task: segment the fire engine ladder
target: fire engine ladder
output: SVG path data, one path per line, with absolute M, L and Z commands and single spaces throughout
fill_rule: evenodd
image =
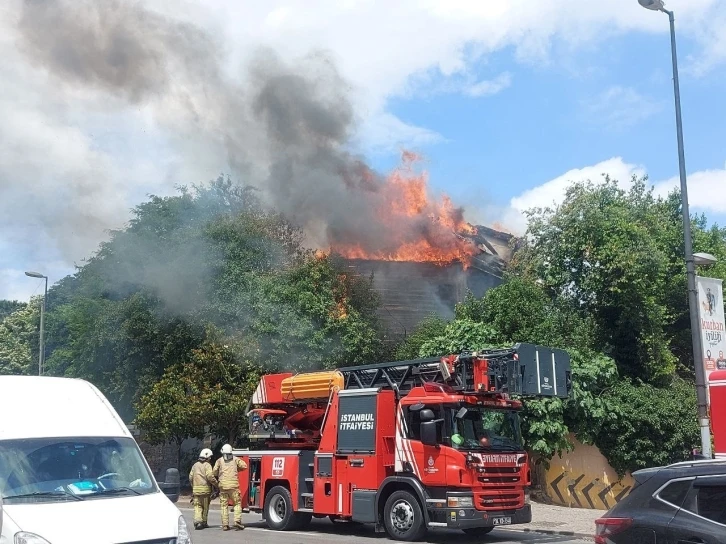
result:
M 550 396 L 567 397 L 571 389 L 570 356 L 562 350 L 522 343 L 507 349 L 497 349 L 459 353 L 455 360 L 453 372 L 449 371 L 448 365 L 439 357 L 339 368 L 345 379 L 344 389 L 380 388 L 393 390 L 399 395 L 406 395 L 412 388 L 429 383 L 445 384 L 460 392 L 475 392 L 474 381 L 474 360 L 486 358 L 489 384 L 495 387 L 493 393 L 517 394 L 529 396 Z
M 440 357 L 425 358 L 421 359 L 348 367 L 339 369 L 345 378 L 344 389 L 382 388 L 395 390 L 400 396 L 408 393 L 412 388 L 429 383 L 447 384 L 459 392 L 473 388 L 473 367 L 472 363 L 475 356 L 471 353 L 464 352 L 459 354 L 455 365 L 456 371 L 453 375 L 449 375 L 448 369 Z M 513 360 L 514 350 L 494 350 L 483 352 L 478 352 L 476 356 L 505 363 Z

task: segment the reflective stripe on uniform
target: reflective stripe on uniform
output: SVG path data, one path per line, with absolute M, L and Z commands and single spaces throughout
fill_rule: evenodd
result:
M 193 466 L 189 475 L 189 479 L 192 486 L 192 491 L 193 495 L 198 495 L 211 494 L 212 486 L 218 484 L 214 476 L 213 471 L 209 463 L 198 461 Z

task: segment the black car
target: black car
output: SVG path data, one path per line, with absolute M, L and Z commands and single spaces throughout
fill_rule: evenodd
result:
M 726 544 L 726 459 L 685 462 L 637 471 L 632 474 L 635 484 L 629 495 L 596 521 L 595 544 Z

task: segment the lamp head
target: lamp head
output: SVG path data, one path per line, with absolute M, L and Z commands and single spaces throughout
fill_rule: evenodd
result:
M 26 271 L 25 274 L 27 276 L 42 279 L 46 277 L 44 275 L 37 272 L 30 271 Z
M 693 253 L 694 265 L 712 265 L 717 263 L 717 258 L 709 253 L 705 253 L 701 252 L 701 253 Z
M 639 4 L 643 7 L 650 10 L 656 11 L 660 11 L 664 10 L 664 4 L 663 0 L 638 0 Z

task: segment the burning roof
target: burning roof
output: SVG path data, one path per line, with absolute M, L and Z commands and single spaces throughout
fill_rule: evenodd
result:
M 415 167 L 420 158 L 416 153 L 404 152 L 402 156 L 402 164 L 384 179 L 368 175 L 365 166 L 353 176 L 343 176 L 351 191 L 351 198 L 360 198 L 369 208 L 368 220 L 376 221 L 375 237 L 369 236 L 371 231 L 362 226 L 357 230 L 353 224 L 344 229 L 328 228 L 329 251 L 350 260 L 391 261 L 430 263 L 446 265 L 458 262 L 466 268 L 470 266 L 489 270 L 495 264 L 501 265 L 502 257 L 499 253 L 506 250 L 511 235 L 483 226 L 475 226 L 465 221 L 462 208 L 455 207 L 447 195 L 436 198 L 429 196 L 427 174 L 417 172 Z

